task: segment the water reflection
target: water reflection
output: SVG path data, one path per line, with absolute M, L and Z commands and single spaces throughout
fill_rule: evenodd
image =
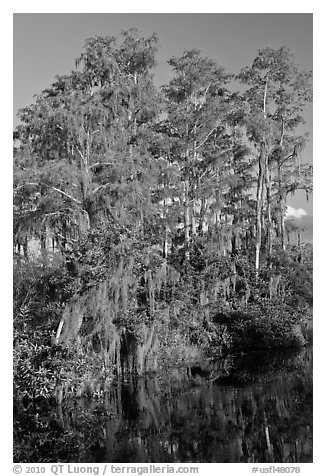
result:
M 78 399 L 52 411 L 39 410 L 38 422 L 44 422 L 38 430 L 38 439 L 34 434 L 33 450 L 23 456 L 30 462 L 50 461 L 73 462 L 165 462 L 287 462 L 312 462 L 312 358 L 310 350 L 295 356 L 256 356 L 249 358 L 232 358 L 221 367 L 221 362 L 210 361 L 205 367 L 181 368 L 156 377 L 118 381 L 106 396 L 105 402 L 100 403 Z M 26 412 L 18 418 L 21 429 L 31 419 L 35 422 L 35 415 Z M 19 448 L 21 437 L 16 431 L 16 442 Z

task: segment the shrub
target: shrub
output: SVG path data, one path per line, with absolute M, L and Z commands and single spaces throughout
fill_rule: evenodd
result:
M 302 318 L 284 303 L 271 302 L 267 300 L 262 300 L 261 302 L 246 306 L 239 307 L 237 311 L 228 311 L 226 310 L 222 313 L 217 313 L 214 318 L 215 323 L 223 324 L 230 335 L 230 339 L 233 348 L 251 350 L 258 349 L 296 347 L 304 346 L 305 342 L 302 331 Z
M 50 328 L 43 328 L 36 331 L 24 323 L 19 330 L 15 329 L 14 334 L 14 357 L 13 361 L 14 379 L 14 398 L 18 401 L 35 401 L 40 399 L 61 401 L 65 394 L 78 395 L 100 395 L 105 386 L 112 376 L 113 368 L 108 368 L 100 355 L 90 355 L 77 343 L 68 349 L 61 346 L 53 346 L 51 342 L 53 335 Z

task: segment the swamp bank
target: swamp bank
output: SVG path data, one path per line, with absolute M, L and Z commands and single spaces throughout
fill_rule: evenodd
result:
M 134 236 L 126 234 L 121 246 L 122 230 L 104 230 L 92 230 L 69 256 L 70 261 L 74 252 L 78 257 L 78 270 L 71 276 L 66 262 L 59 261 L 46 267 L 42 262 L 18 262 L 15 269 L 15 278 L 17 311 L 14 328 L 14 394 L 16 398 L 56 397 L 62 398 L 66 395 L 102 391 L 114 376 L 141 375 L 150 372 L 156 372 L 179 363 L 199 365 L 209 357 L 222 357 L 229 353 L 261 350 L 301 348 L 311 342 L 312 328 L 308 283 L 304 281 L 300 292 L 299 281 L 309 279 L 309 271 L 289 256 L 289 277 L 279 276 L 277 287 L 273 284 L 274 272 L 267 269 L 257 277 L 244 256 L 231 259 L 207 256 L 206 266 L 201 268 L 191 261 L 181 264 L 166 260 L 152 247 L 138 242 Z M 290 285 L 297 287 L 295 294 Z M 241 295 L 244 287 L 247 296 Z
M 289 258 L 295 273 L 296 293 L 289 292 L 290 278 L 280 280 L 277 289 L 271 289 L 271 273 L 268 269 L 246 280 L 246 300 L 241 293 L 246 263 L 246 256 L 234 259 L 207 257 L 208 266 L 198 269 L 192 261 L 184 264 L 168 261 L 147 245 L 137 249 L 133 235 L 125 237 L 122 258 L 120 240 L 116 248 L 115 240 L 122 232 L 95 230 L 67 257 L 78 256 L 78 270 L 71 274 L 68 261 L 56 260 L 46 267 L 42 261 L 18 262 L 15 268 L 15 302 L 19 304 L 14 323 L 14 457 L 17 462 L 264 462 L 300 462 L 312 460 L 312 359 L 310 347 L 312 339 L 311 303 L 307 287 L 308 268 Z M 301 292 L 298 276 L 304 277 Z

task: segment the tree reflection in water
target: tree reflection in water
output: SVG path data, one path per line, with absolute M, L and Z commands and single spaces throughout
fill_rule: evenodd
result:
M 219 362 L 210 361 L 204 368 L 199 367 L 175 369 L 163 375 L 117 382 L 106 395 L 104 403 L 80 399 L 53 409 L 36 409 L 17 409 L 15 428 L 15 460 L 33 462 L 59 461 L 64 462 L 216 462 L 259 462 L 295 463 L 293 462 L 312 462 L 312 351 L 306 351 L 298 355 L 290 357 L 283 356 L 273 357 L 256 355 L 252 358 L 232 358 L 227 365 L 223 363 L 224 373 Z

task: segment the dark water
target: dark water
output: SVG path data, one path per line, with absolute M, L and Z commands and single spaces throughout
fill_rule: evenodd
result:
M 77 399 L 55 408 L 16 408 L 14 431 L 14 458 L 16 462 L 160 462 L 164 463 L 181 462 L 278 462 L 312 462 L 312 354 L 310 349 L 300 353 L 289 355 L 277 355 L 255 354 L 249 357 L 230 356 L 224 361 L 210 361 L 201 366 L 174 369 L 159 376 L 117 381 L 106 395 L 104 401 Z

